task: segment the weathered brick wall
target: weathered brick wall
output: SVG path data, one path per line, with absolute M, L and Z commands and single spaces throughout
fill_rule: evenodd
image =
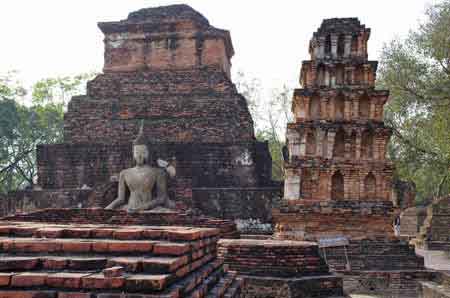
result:
M 309 159 L 297 159 L 292 161 L 286 168 L 289 175 L 302 177 L 299 187 L 302 201 L 326 201 L 335 200 L 358 201 L 391 201 L 392 188 L 391 179 L 394 171 L 390 165 L 374 164 L 369 161 L 362 162 L 355 165 L 351 160 L 344 160 L 338 159 L 328 160 L 307 158 Z M 335 196 L 335 191 L 333 191 L 332 178 L 336 173 L 340 173 L 343 181 L 341 195 Z M 370 174 L 374 179 L 370 192 L 366 182 Z
M 378 236 L 393 237 L 394 233 L 392 224 L 396 213 L 391 202 L 365 202 L 339 201 L 308 203 L 290 201 L 292 202 L 283 203 L 280 208 L 274 209 L 273 215 L 275 224 L 275 236 L 279 239 L 304 240 L 315 240 L 319 238 L 342 235 L 352 238 Z
M 443 250 L 450 251 L 450 197 L 442 197 L 444 198 L 435 199 L 427 208 L 427 215 L 419 232 L 417 244 L 424 248 L 432 250 Z
M 198 69 L 186 71 L 176 71 L 117 73 L 100 75 L 88 84 L 88 96 L 82 96 L 74 97 L 70 102 L 65 118 L 64 134 L 65 142 L 75 143 L 86 142 L 104 143 L 129 142 L 133 140 L 137 133 L 141 120 L 144 120 L 144 134 L 151 140 L 162 142 L 180 142 L 184 143 L 195 142 L 246 142 L 254 140 L 253 123 L 245 100 L 236 90 L 233 83 L 220 71 L 207 69 Z
M 237 222 L 239 230 L 243 233 L 256 233 L 273 234 L 272 215 L 272 208 L 280 203 L 282 196 L 282 185 L 270 188 L 205 188 L 193 188 L 193 203 L 196 209 L 200 210 L 204 213 L 214 217 L 232 219 Z
M 157 158 L 168 160 L 174 156 L 177 160 L 177 179 L 191 179 L 192 187 L 244 187 L 267 186 L 272 185 L 271 178 L 271 161 L 266 142 L 250 142 L 248 143 L 191 143 L 187 144 L 173 143 L 149 143 L 148 147 L 153 165 Z M 46 189 L 78 188 L 86 185 L 91 187 L 108 182 L 111 176 L 118 176 L 121 170 L 132 167 L 132 144 L 107 144 L 85 143 L 83 144 L 69 144 L 41 145 L 37 147 L 39 185 Z
M 212 27 L 204 16 L 187 5 L 171 5 L 171 6 L 143 9 L 130 13 L 127 19 L 116 22 L 102 22 L 98 24 L 105 36 L 105 63 L 104 72 L 135 71 L 146 69 L 156 70 L 161 69 L 188 68 L 198 67 L 204 65 L 213 65 L 218 66 L 229 75 L 230 67 L 230 59 L 234 53 L 229 31 Z
M 26 212 L 30 212 L 41 209 L 50 208 L 67 208 L 88 207 L 88 198 L 91 190 L 87 189 L 57 189 L 55 190 L 25 190 L 12 192 L 0 200 L 0 216 L 13 215 L 11 214 Z
M 282 298 L 309 297 L 343 297 L 342 279 L 331 274 L 324 260 L 320 255 L 317 244 L 311 242 L 264 240 L 251 240 L 247 239 L 233 240 L 219 240 L 218 247 L 218 257 L 234 271 L 241 275 L 244 280 L 244 286 L 242 290 L 242 297 L 249 298 L 265 297 Z
M 422 207 L 412 207 L 408 208 L 401 213 L 400 218 L 400 235 L 404 236 L 408 236 L 414 238 L 417 236 L 424 221 L 426 217 L 427 213 L 426 207 Z
M 355 276 L 351 273 L 343 275 L 344 287 L 345 291 L 353 293 L 356 295 L 360 294 L 364 297 L 368 296 L 369 297 L 384 297 L 407 298 L 442 298 L 438 296 L 432 296 L 428 297 L 423 295 L 421 284 L 422 281 L 432 279 L 436 272 L 421 270 L 409 270 L 407 271 L 372 271 L 358 272 Z

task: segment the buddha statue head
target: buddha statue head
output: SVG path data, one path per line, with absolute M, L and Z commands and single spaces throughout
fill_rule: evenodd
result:
M 145 138 L 143 134 L 143 122 L 141 122 L 141 124 L 138 135 L 134 141 L 133 142 L 133 157 L 135 161 L 137 166 L 141 166 L 145 164 L 148 160 L 149 156 L 149 152 L 146 143 Z

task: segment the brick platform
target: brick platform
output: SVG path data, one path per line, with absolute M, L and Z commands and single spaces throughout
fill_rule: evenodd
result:
M 242 281 L 236 278 L 235 273 L 226 271 L 221 261 L 216 258 L 216 243 L 220 234 L 218 229 L 179 227 L 102 225 L 98 224 L 48 224 L 28 222 L 16 222 L 0 221 L 0 298 L 32 298 L 94 298 L 131 297 L 135 298 L 180 297 L 238 297 Z
M 99 208 L 91 208 L 89 209 L 48 209 L 5 217 L 4 220 L 15 222 L 20 221 L 38 222 L 45 223 L 88 224 L 136 225 L 171 226 L 186 226 L 212 228 L 217 228 L 220 232 L 221 238 L 240 238 L 234 222 L 228 220 L 224 220 L 175 212 L 161 212 L 153 211 L 130 213 L 123 210 L 107 210 Z
M 324 259 L 320 256 L 317 244 L 312 242 L 292 241 L 260 240 L 243 239 L 235 240 L 220 240 L 218 246 L 218 256 L 232 270 L 237 272 L 244 280 L 244 286 L 242 290 L 242 297 L 248 298 L 265 297 L 281 298 L 308 297 L 343 297 L 342 279 L 330 273 Z

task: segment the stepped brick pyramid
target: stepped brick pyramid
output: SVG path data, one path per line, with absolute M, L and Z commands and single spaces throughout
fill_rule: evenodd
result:
M 87 95 L 72 97 L 64 118 L 64 144 L 37 146 L 38 183 L 43 190 L 18 195 L 23 199 L 12 198 L 9 206 L 3 206 L 6 212 L 18 209 L 104 206 L 114 198 L 117 185 L 114 180 L 121 170 L 133 166 L 131 142 L 137 134 L 140 123 L 144 120 L 144 134 L 147 138 L 151 157 L 150 163 L 155 163 L 157 158 L 168 160 L 174 156 L 177 160 L 177 177 L 170 186 L 172 195 L 182 209 L 196 208 L 211 216 L 233 219 L 258 219 L 264 222 L 268 220 L 272 200 L 280 197 L 280 185 L 271 181 L 271 159 L 267 143 L 256 141 L 252 120 L 245 98 L 239 93 L 230 78 L 231 59 L 234 51 L 229 31 L 213 27 L 205 17 L 187 5 L 173 5 L 161 7 L 142 9 L 129 14 L 127 19 L 115 22 L 102 22 L 97 25 L 104 34 L 105 56 L 103 72 L 87 84 Z
M 33 221 L 23 221 L 27 216 L 22 216 L 0 221 L 0 298 L 121 298 L 126 297 L 130 298 L 225 297 L 239 297 L 242 280 L 237 278 L 235 273 L 225 270 L 222 261 L 216 258 L 216 247 L 220 234 L 218 229 L 181 226 L 121 225 L 94 223 L 102 217 L 91 213 L 91 217 L 85 217 L 86 224 L 80 223 L 82 216 L 78 215 L 78 223 L 65 223 L 69 218 L 63 218 L 60 222 L 50 217 L 45 220 L 43 212 L 27 215 Z
M 312 242 L 294 241 L 260 240 L 242 239 L 238 240 L 228 239 L 219 241 L 218 250 L 219 259 L 223 260 L 231 270 L 237 272 L 244 281 L 245 285 L 242 289 L 242 298 L 249 298 L 266 297 L 281 298 L 310 297 L 344 297 L 342 279 L 332 274 L 324 260 L 319 253 L 318 245 Z
M 445 197 L 434 200 L 427 208 L 427 215 L 420 229 L 418 237 L 417 235 L 416 245 L 425 249 L 434 250 L 441 250 L 450 251 L 450 197 Z
M 300 77 L 302 88 L 294 91 L 292 108 L 296 121 L 287 125 L 287 143 L 289 155 L 285 164 L 286 172 L 284 199 L 282 205 L 273 212 L 276 225 L 275 235 L 278 239 L 311 240 L 322 242 L 322 251 L 333 271 L 345 274 L 344 284 L 346 288 L 356 292 L 382 292 L 389 295 L 418 293 L 420 287 L 414 279 L 426 276 L 423 265 L 423 258 L 416 257 L 413 247 L 395 237 L 392 223 L 398 211 L 394 206 L 392 195 L 393 166 L 386 158 L 386 148 L 392 131 L 383 124 L 383 108 L 388 99 L 389 91 L 375 89 L 377 62 L 368 60 L 367 43 L 371 32 L 355 18 L 326 19 L 311 39 L 309 49 L 311 60 L 303 62 Z

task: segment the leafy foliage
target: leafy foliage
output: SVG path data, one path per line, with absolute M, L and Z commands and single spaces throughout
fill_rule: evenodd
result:
M 270 95 L 266 97 L 260 93 L 261 88 L 260 81 L 254 78 L 248 78 L 240 71 L 235 79 L 238 90 L 246 99 L 253 119 L 255 123 L 256 138 L 261 141 L 267 141 L 269 146 L 269 150 L 272 157 L 272 179 L 280 181 L 284 179 L 284 162 L 282 153 L 282 149 L 285 144 L 285 130 L 288 122 L 292 120 L 291 108 L 292 88 L 284 86 L 280 89 L 272 89 Z
M 63 138 L 63 115 L 70 96 L 83 91 L 83 87 L 86 81 L 93 74 L 87 74 L 71 77 L 64 77 L 44 79 L 35 83 L 31 90 L 31 98 L 27 97 L 26 89 L 14 79 L 16 73 L 8 73 L 0 77 L 0 193 L 5 193 L 33 184 L 36 176 L 36 162 L 35 149 L 37 144 L 48 144 L 61 142 Z
M 450 193 L 450 119 L 449 115 L 450 111 L 450 1 L 447 0 L 429 7 L 426 13 L 426 21 L 415 31 L 410 33 L 406 40 L 395 40 L 385 46 L 382 55 L 378 82 L 379 87 L 389 89 L 391 93 L 389 102 L 386 108 L 386 122 L 393 128 L 394 134 L 389 149 L 389 154 L 396 166 L 400 178 L 414 182 L 417 187 L 417 198 L 419 202 L 435 196 L 440 196 Z

